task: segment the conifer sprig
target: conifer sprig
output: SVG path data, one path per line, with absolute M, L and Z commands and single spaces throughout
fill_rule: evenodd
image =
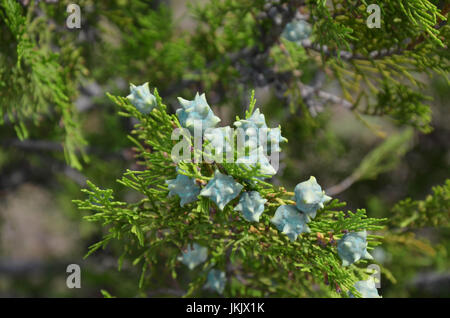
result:
M 74 201 L 80 209 L 93 212 L 86 219 L 92 222 L 99 222 L 109 229 L 103 240 L 91 247 L 89 254 L 100 248 L 104 248 L 113 240 L 119 243 L 127 256 L 136 264 L 140 263 L 143 269 L 141 286 L 148 286 L 154 274 L 149 269 L 158 262 L 165 262 L 170 273 L 174 279 L 180 270 L 179 255 L 190 244 L 197 243 L 208 248 L 208 259 L 199 266 L 201 274 L 186 286 L 186 297 L 200 293 L 209 269 L 220 269 L 226 273 L 227 281 L 224 293 L 230 296 L 303 296 L 315 294 L 305 281 L 311 279 L 320 283 L 326 275 L 329 287 L 322 289 L 319 294 L 338 296 L 336 289 L 350 292 L 355 295 L 360 295 L 353 285 L 358 280 L 366 275 L 362 266 L 368 261 L 360 260 L 357 266 L 342 267 L 336 246 L 337 242 L 345 233 L 365 230 L 376 231 L 382 229 L 381 219 L 367 218 L 364 209 L 353 212 L 340 210 L 346 204 L 335 200 L 326 204 L 308 224 L 311 231 L 300 235 L 296 240 L 292 241 L 275 227 L 271 220 L 279 206 L 293 204 L 292 195 L 283 188 L 274 186 L 269 182 L 248 182 L 259 178 L 256 169 L 242 171 L 238 164 L 196 163 L 186 163 L 174 164 L 169 154 L 174 142 L 170 137 L 172 130 L 180 125 L 176 116 L 167 114 L 166 107 L 154 89 L 157 105 L 149 114 L 142 114 L 126 98 L 109 96 L 122 110 L 121 115 L 136 117 L 139 121 L 134 130 L 132 140 L 136 144 L 137 158 L 144 169 L 139 171 L 127 171 L 119 183 L 140 193 L 143 198 L 133 204 L 114 200 L 112 190 L 102 190 L 91 183 L 84 192 L 89 196 L 85 201 Z M 182 174 L 195 179 L 202 188 L 214 178 L 216 168 L 244 186 L 241 192 L 256 191 L 267 201 L 258 222 L 249 222 L 234 209 L 239 200 L 235 198 L 221 210 L 207 197 L 199 196 L 197 200 L 181 207 L 178 196 L 169 196 L 165 180 L 176 178 L 177 170 Z M 368 235 L 369 250 L 379 244 L 377 236 Z M 256 104 L 252 98 L 251 107 Z M 269 278 L 266 273 L 274 273 Z

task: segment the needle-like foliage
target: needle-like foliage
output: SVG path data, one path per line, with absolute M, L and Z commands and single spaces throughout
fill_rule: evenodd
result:
M 132 257 L 134 265 L 140 263 L 143 269 L 141 286 L 150 284 L 155 273 L 151 270 L 160 262 L 164 262 L 175 278 L 182 265 L 177 260 L 181 252 L 193 243 L 197 243 L 208 248 L 208 259 L 201 265 L 202 271 L 186 287 L 186 296 L 200 294 L 209 269 L 219 269 L 226 272 L 227 282 L 224 294 L 230 296 L 262 295 L 267 296 L 309 296 L 317 294 L 335 296 L 342 290 L 357 294 L 353 285 L 366 275 L 362 266 L 368 262 L 362 260 L 355 266 L 343 267 L 337 251 L 337 242 L 345 233 L 365 230 L 373 232 L 382 228 L 380 219 L 368 218 L 363 209 L 353 212 L 343 210 L 344 203 L 334 200 L 326 204 L 308 224 L 311 232 L 302 234 L 292 241 L 270 221 L 278 207 L 285 205 L 294 205 L 293 194 L 260 179 L 256 170 L 249 170 L 243 165 L 229 162 L 225 164 L 181 162 L 177 165 L 170 156 L 171 150 L 175 143 L 170 137 L 173 129 L 181 126 L 176 115 L 170 115 L 155 89 L 157 107 L 147 115 L 143 114 L 122 97 L 110 96 L 113 101 L 120 106 L 122 115 L 136 117 L 139 121 L 134 130 L 135 137 L 131 137 L 139 153 L 138 160 L 143 169 L 138 171 L 127 171 L 119 183 L 138 192 L 144 197 L 137 202 L 131 203 L 115 201 L 112 190 L 102 190 L 90 182 L 88 189 L 83 190 L 89 197 L 83 201 L 76 201 L 79 208 L 93 213 L 85 218 L 93 222 L 98 222 L 108 227 L 108 233 L 103 240 L 91 247 L 90 253 L 112 241 L 119 241 L 126 256 Z M 203 188 L 218 174 L 234 180 L 243 186 L 243 191 L 256 191 L 267 201 L 258 222 L 250 222 L 241 216 L 234 208 L 239 202 L 238 198 L 219 208 L 212 199 L 201 195 L 194 201 L 181 207 L 179 196 L 168 196 L 169 190 L 165 181 L 176 178 L 178 165 L 178 173 L 195 179 Z M 369 250 L 378 244 L 375 236 L 368 235 Z M 323 287 L 319 292 L 312 290 L 312 281 Z M 324 285 L 325 276 L 330 287 Z

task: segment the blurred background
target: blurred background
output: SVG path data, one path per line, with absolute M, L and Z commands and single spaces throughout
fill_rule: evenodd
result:
M 366 208 L 368 216 L 395 219 L 397 202 L 404 199 L 425 200 L 435 185 L 444 185 L 450 174 L 450 88 L 445 78 L 434 73 L 430 76 L 413 75 L 424 82 L 423 93 L 434 98 L 427 103 L 432 109 L 432 132 L 426 133 L 397 124 L 387 117 L 358 114 L 337 102 L 324 104 L 320 111 L 312 111 L 314 103 L 303 105 L 291 97 L 293 87 L 287 87 L 281 76 L 274 77 L 263 69 L 256 73 L 247 65 L 232 67 L 220 57 L 231 48 L 254 45 L 243 36 L 232 42 L 214 43 L 214 33 L 202 25 L 202 20 L 214 21 L 214 17 L 203 16 L 200 9 L 209 1 L 139 1 L 78 1 L 81 11 L 81 29 L 70 29 L 65 26 L 69 1 L 20 1 L 20 7 L 33 23 L 26 32 L 34 39 L 33 47 L 50 59 L 50 52 L 57 52 L 56 62 L 64 69 L 62 76 L 77 115 L 76 124 L 88 146 L 78 147 L 72 131 L 67 131 L 67 119 L 50 110 L 26 120 L 27 139 L 19 140 L 16 125 L 6 120 L 0 127 L 0 297 L 102 297 L 101 289 L 114 295 L 127 297 L 160 295 L 180 296 L 176 285 L 169 282 L 152 290 L 138 291 L 139 269 L 125 263 L 121 271 L 117 270 L 118 253 L 113 245 L 84 259 L 88 247 L 101 239 L 104 228 L 82 220 L 85 213 L 77 210 L 71 200 L 83 198 L 80 190 L 88 180 L 114 190 L 120 200 L 134 200 L 136 194 L 123 188 L 115 181 L 128 169 L 136 169 L 131 142 L 126 138 L 133 125 L 133 119 L 119 117 L 113 103 L 107 98 L 106 92 L 126 97 L 129 83 L 140 84 L 147 82 L 156 87 L 172 112 L 178 107 L 176 96 L 191 99 L 197 91 L 203 92 L 224 125 L 232 123 L 236 114 L 242 115 L 254 88 L 258 105 L 272 128 L 281 124 L 282 134 L 290 141 L 284 145 L 278 173 L 271 181 L 290 189 L 313 174 L 332 196 L 348 203 L 348 209 Z M 410 240 L 401 242 L 390 237 L 373 254 L 382 266 L 381 293 L 384 297 L 450 297 L 450 229 L 437 223 L 406 231 Z M 298 67 L 302 81 L 312 86 L 320 81 L 321 89 L 342 99 L 338 81 L 314 58 L 307 59 L 305 55 L 299 58 Z M 10 77 L 0 77 L 0 87 L 14 86 L 33 96 L 22 104 L 49 105 L 48 94 L 28 91 L 28 85 L 46 83 L 24 75 L 23 83 L 8 82 Z M 1 21 L 0 68 L 13 69 L 14 57 L 8 50 L 16 50 L 12 34 L 8 39 L 5 25 Z M 68 289 L 66 267 L 70 264 L 81 265 L 81 289 Z M 78 159 L 67 160 L 67 150 L 61 141 L 74 142 L 74 152 Z M 236 34 L 253 34 L 244 17 Z M 274 49 L 266 53 L 280 69 L 279 52 Z M 439 207 L 445 219 L 449 217 L 448 192 L 445 205 Z M 12 102 L 4 90 L 0 97 L 2 106 Z M 9 76 L 20 78 L 21 74 L 12 72 Z M 236 16 L 218 18 L 223 19 L 237 20 Z M 38 71 L 24 69 L 25 75 Z

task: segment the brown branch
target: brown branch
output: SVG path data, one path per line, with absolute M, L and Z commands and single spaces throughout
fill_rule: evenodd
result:
M 330 187 L 325 191 L 328 195 L 333 196 L 342 192 L 343 192 L 353 185 L 358 179 L 358 177 L 351 175 L 343 180 L 339 183 L 335 185 Z
M 390 56 L 403 54 L 404 52 L 413 50 L 421 43 L 425 41 L 426 37 L 422 33 L 417 39 L 413 41 L 405 48 L 395 48 L 383 49 L 370 52 L 367 56 L 362 54 L 349 52 L 343 50 L 338 52 L 329 49 L 326 45 L 322 46 L 316 43 L 313 43 L 308 39 L 302 41 L 301 44 L 305 49 L 310 49 L 323 54 L 328 57 L 336 57 L 340 56 L 341 60 L 373 60 L 382 59 Z M 448 22 L 446 20 L 438 19 L 437 24 L 433 27 L 437 30 L 443 27 Z M 450 6 L 448 3 L 442 10 L 441 14 L 445 16 L 450 10 Z
M 377 51 L 373 51 L 367 56 L 358 53 L 354 53 L 342 50 L 343 51 L 339 51 L 339 55 L 342 60 L 350 61 L 351 60 L 373 60 L 382 59 L 389 56 L 402 54 L 406 49 L 402 48 L 392 48 L 388 49 L 382 49 Z M 312 43 L 309 39 L 304 39 L 306 40 L 301 41 L 301 45 L 306 49 L 310 49 L 323 54 L 328 57 L 338 57 L 338 52 L 333 51 L 329 49 L 326 45 L 322 46 L 316 43 Z
M 307 98 L 312 95 L 314 94 L 328 102 L 341 105 L 345 108 L 349 109 L 353 108 L 353 104 L 348 101 L 344 99 L 327 92 L 320 90 L 318 90 L 311 86 L 306 85 L 299 83 L 299 86 L 301 91 L 302 97 Z

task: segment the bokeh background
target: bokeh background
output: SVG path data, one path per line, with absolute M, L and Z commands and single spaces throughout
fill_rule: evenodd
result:
M 84 213 L 77 210 L 71 200 L 83 197 L 80 191 L 88 179 L 105 187 L 113 188 L 121 200 L 134 200 L 136 194 L 126 190 L 116 182 L 125 170 L 136 168 L 131 142 L 126 137 L 133 125 L 133 119 L 119 117 L 113 104 L 106 96 L 106 92 L 126 96 L 129 82 L 137 84 L 149 81 L 152 87 L 156 86 L 172 111 L 177 108 L 176 96 L 191 98 L 196 91 L 206 91 L 208 100 L 225 124 L 233 123 L 235 113 L 242 113 L 251 92 L 255 88 L 257 103 L 272 126 L 281 125 L 283 134 L 290 142 L 283 147 L 280 170 L 273 181 L 290 189 L 313 174 L 325 188 L 337 192 L 332 195 L 347 203 L 349 209 L 365 208 L 370 217 L 392 217 L 392 208 L 398 201 L 409 197 L 415 200 L 424 200 L 434 185 L 442 185 L 450 175 L 450 86 L 440 74 L 421 78 L 426 84 L 425 92 L 434 98 L 430 103 L 433 112 L 432 133 L 410 132 L 383 117 L 359 117 L 341 105 L 328 105 L 324 111 L 311 118 L 300 111 L 293 112 L 280 94 L 283 89 L 273 85 L 252 85 L 251 81 L 236 84 L 237 91 L 227 92 L 226 87 L 215 87 L 210 83 L 198 84 L 192 74 L 185 73 L 184 68 L 202 67 L 205 62 L 185 43 L 186 34 L 196 34 L 199 23 L 184 0 L 170 1 L 79 1 L 82 15 L 82 27 L 78 30 L 70 30 L 64 27 L 67 3 L 63 1 L 49 1 L 36 4 L 36 12 L 44 17 L 54 45 L 65 47 L 77 57 L 69 75 L 76 77 L 74 102 L 79 113 L 82 132 L 88 143 L 89 162 L 83 162 L 83 170 L 76 169 L 65 163 L 62 145 L 57 136 L 58 119 L 51 116 L 40 118 L 38 125 L 30 129 L 30 139 L 19 141 L 13 127 L 7 123 L 0 126 L 0 297 L 102 297 L 101 290 L 106 290 L 113 295 L 126 297 L 159 295 L 180 296 L 175 282 L 166 282 L 164 289 L 137 291 L 140 270 L 125 262 L 121 272 L 117 271 L 118 254 L 113 245 L 84 259 L 89 246 L 100 239 L 104 229 L 83 220 Z M 380 293 L 385 297 L 450 297 L 450 230 L 445 227 L 426 227 L 412 232 L 415 241 L 411 245 L 387 243 L 376 251 L 375 256 L 383 268 Z M 370 177 L 352 181 L 346 186 L 342 184 L 360 165 L 366 155 L 390 137 L 402 134 L 404 151 L 396 157 L 387 157 L 384 168 Z M 75 263 L 82 268 L 81 289 L 67 289 L 66 284 L 66 266 Z M 327 74 L 313 64 L 302 70 L 310 78 L 327 78 Z M 338 97 L 341 93 L 335 80 L 325 80 L 324 89 Z M 201 5 L 206 1 L 189 1 L 193 5 Z M 32 5 L 30 1 L 22 1 L 23 8 Z M 151 20 L 142 18 L 150 15 L 160 16 Z M 223 71 L 214 76 L 232 76 Z M 244 72 L 232 75 L 238 77 L 246 76 Z M 212 49 L 210 55 L 219 54 Z

